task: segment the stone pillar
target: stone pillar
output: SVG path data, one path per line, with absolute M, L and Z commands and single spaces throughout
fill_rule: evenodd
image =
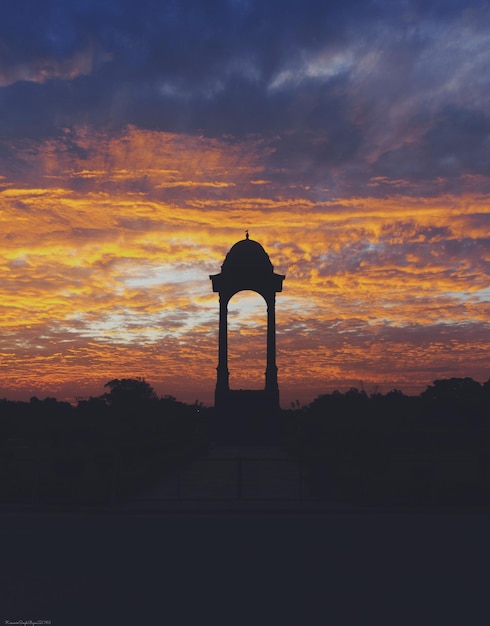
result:
M 265 390 L 271 398 L 278 400 L 278 385 L 276 359 L 276 335 L 275 312 L 275 293 L 271 293 L 266 301 L 267 303 L 267 366 L 265 376 Z
M 228 310 L 227 310 L 229 299 L 226 295 L 220 294 L 219 331 L 219 355 L 217 371 L 217 377 L 216 392 L 217 396 L 221 392 L 225 392 L 229 390 L 228 350 L 228 337 L 227 318 Z

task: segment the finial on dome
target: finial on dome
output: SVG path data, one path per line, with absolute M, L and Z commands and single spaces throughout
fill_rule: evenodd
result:
M 246 238 L 248 241 L 249 237 L 249 232 L 250 231 L 246 230 Z

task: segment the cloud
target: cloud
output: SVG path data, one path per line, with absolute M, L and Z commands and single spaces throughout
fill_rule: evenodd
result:
M 442 373 L 486 378 L 488 345 L 489 208 L 488 117 L 489 10 L 483 2 L 438 1 L 395 3 L 350 0 L 341 4 L 313 0 L 263 3 L 223 0 L 162 3 L 153 0 L 109 2 L 26 2 L 10 4 L 1 19 L 0 102 L 0 354 L 4 387 L 11 390 L 40 389 L 53 394 L 75 381 L 87 380 L 87 394 L 110 378 L 153 373 L 162 392 L 185 393 L 188 381 L 211 401 L 214 384 L 217 332 L 217 302 L 207 275 L 218 272 L 228 248 L 248 230 L 267 250 L 277 271 L 288 275 L 278 298 L 278 349 L 281 386 L 295 394 L 300 385 L 309 396 L 331 386 L 371 381 L 417 390 Z M 260 360 L 263 322 L 261 302 L 255 311 L 235 310 L 247 336 L 246 353 L 236 352 L 252 364 Z
M 413 180 L 436 179 L 454 180 L 466 175 L 486 175 L 490 169 L 488 153 L 488 145 L 490 134 L 490 118 L 482 111 L 448 107 L 441 112 L 439 119 L 420 137 L 419 142 L 405 145 L 384 154 L 375 164 L 379 173 L 388 177 L 399 176 Z
M 424 198 L 396 195 L 383 199 L 371 197 L 315 201 L 314 190 L 253 184 L 261 174 L 261 141 L 231 142 L 128 128 L 120 135 L 86 133 L 84 128 L 57 139 L 16 148 L 16 158 L 27 165 L 27 174 L 0 191 L 2 234 L 0 305 L 5 385 L 17 390 L 35 383 L 52 392 L 72 378 L 99 384 L 101 376 L 144 375 L 150 366 L 162 390 L 170 380 L 183 390 L 180 371 L 196 382 L 192 389 L 213 386 L 217 332 L 217 303 L 207 275 L 217 272 L 231 243 L 242 237 L 245 226 L 265 246 L 277 271 L 287 274 L 283 293 L 278 295 L 278 338 L 281 384 L 293 391 L 300 380 L 310 395 L 326 386 L 368 377 L 378 384 L 395 375 L 411 389 L 440 373 L 444 362 L 453 374 L 464 368 L 485 377 L 480 346 L 486 346 L 488 311 L 486 292 L 490 267 L 487 196 L 475 195 Z M 246 386 L 247 381 L 235 367 L 238 358 L 248 360 L 254 373 L 263 348 L 263 306 L 252 310 L 235 309 L 235 317 L 247 339 L 245 354 L 239 344 L 233 361 L 236 385 Z M 182 184 L 162 186 L 161 180 Z M 298 371 L 298 360 L 309 362 Z M 96 364 L 97 378 L 89 371 Z

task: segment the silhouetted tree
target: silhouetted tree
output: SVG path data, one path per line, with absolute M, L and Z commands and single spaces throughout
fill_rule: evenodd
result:
M 464 400 L 475 394 L 480 394 L 481 390 L 481 384 L 469 377 L 463 378 L 455 378 L 436 380 L 421 394 L 421 397 L 430 400 L 448 402 Z
M 142 378 L 138 377 L 134 378 L 113 379 L 103 386 L 110 389 L 109 393 L 104 394 L 104 397 L 110 406 L 118 408 L 132 408 L 137 405 L 159 399 L 152 387 Z
M 426 410 L 434 415 L 442 418 L 446 417 L 463 418 L 472 418 L 478 416 L 484 416 L 487 410 L 485 387 L 476 381 L 469 377 L 461 378 L 455 378 L 436 380 L 421 394 L 421 399 L 425 404 Z

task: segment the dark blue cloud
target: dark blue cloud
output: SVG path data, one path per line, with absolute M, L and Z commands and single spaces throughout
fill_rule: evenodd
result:
M 410 181 L 436 177 L 451 178 L 467 174 L 489 175 L 490 169 L 490 115 L 481 110 L 461 109 L 446 106 L 439 114 L 433 124 L 417 143 L 408 143 L 395 150 L 387 152 L 381 156 L 375 166 L 377 174 L 392 177 L 400 176 Z
M 352 179 L 351 187 L 366 185 L 375 176 L 406 180 L 408 189 L 414 182 L 469 173 L 486 174 L 489 170 L 487 105 L 490 89 L 485 70 L 490 62 L 490 15 L 485 2 L 456 0 L 406 0 L 402 2 L 371 0 L 286 0 L 267 2 L 241 0 L 177 1 L 147 0 L 24 1 L 7 5 L 0 21 L 0 136 L 6 141 L 26 138 L 35 139 L 59 135 L 62 128 L 79 125 L 116 130 L 130 124 L 145 128 L 219 136 L 263 135 L 274 152 L 268 165 L 274 170 L 298 172 L 313 183 L 327 183 L 336 167 L 338 176 Z

